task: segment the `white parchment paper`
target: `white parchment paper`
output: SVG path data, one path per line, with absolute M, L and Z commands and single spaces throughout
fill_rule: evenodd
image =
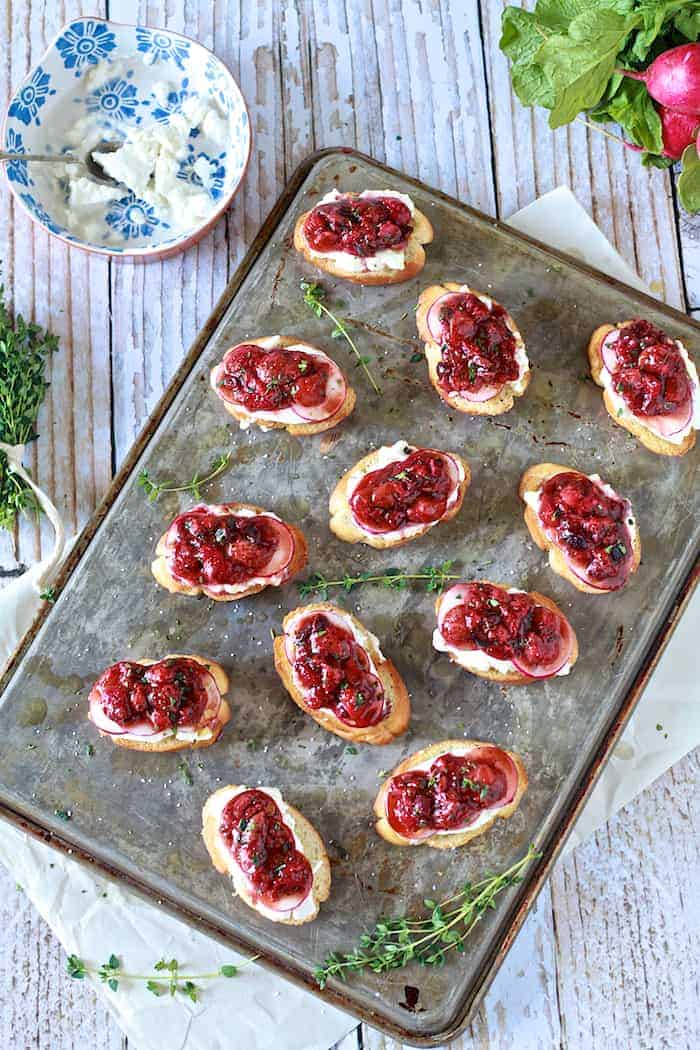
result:
M 76 862 L 0 821 L 0 860 L 12 873 L 67 950 L 95 966 L 113 951 L 131 972 L 150 972 L 157 956 L 176 957 L 188 973 L 213 972 L 223 963 L 239 961 L 234 953 Z M 192 1003 L 179 996 L 156 998 L 138 983 L 112 994 L 103 984 L 95 983 L 132 1044 L 140 1050 L 326 1050 L 354 1027 L 356 1020 L 253 964 L 231 979 L 221 979 L 205 986 L 200 1003 Z M 700 716 L 695 651 L 700 625 L 700 594 L 696 594 L 665 652 L 610 762 L 606 767 L 566 846 L 570 850 L 676 761 L 700 743 Z M 602 234 L 569 190 L 560 186 L 508 220 L 513 227 L 584 260 L 638 288 L 645 287 Z M 39 587 L 48 583 L 62 529 L 57 521 L 57 544 L 51 556 L 0 593 L 0 664 L 9 657 L 37 611 Z M 519 937 L 511 954 L 517 954 Z

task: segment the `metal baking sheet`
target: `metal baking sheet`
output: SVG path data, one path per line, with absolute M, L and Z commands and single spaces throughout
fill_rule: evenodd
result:
M 471 936 L 468 952 L 443 967 L 353 976 L 347 986 L 329 985 L 325 997 L 405 1040 L 434 1046 L 461 1030 L 510 943 L 627 715 L 691 585 L 698 544 L 696 454 L 677 459 L 654 456 L 611 422 L 587 373 L 585 347 L 593 326 L 643 313 L 697 352 L 700 328 L 675 311 L 541 247 L 461 204 L 349 150 L 317 153 L 296 174 L 64 571 L 59 599 L 36 626 L 5 678 L 0 710 L 0 802 L 5 814 L 73 849 L 233 945 L 261 954 L 265 963 L 313 988 L 312 971 L 329 950 L 351 949 L 365 925 L 451 890 L 465 879 L 512 864 L 534 839 L 546 855 L 522 885 L 509 891 Z M 581 657 L 569 678 L 509 689 L 468 675 L 432 650 L 433 599 L 417 587 L 398 592 L 370 586 L 332 597 L 358 615 L 378 637 L 408 683 L 414 704 L 409 732 L 390 746 L 353 749 L 323 730 L 291 703 L 272 667 L 271 632 L 300 600 L 295 584 L 229 605 L 171 595 L 156 586 L 148 570 L 155 541 L 189 500 L 171 494 L 150 505 L 136 479 L 142 467 L 158 478 L 184 479 L 230 449 L 232 466 L 205 491 L 209 501 L 241 500 L 261 504 L 301 527 L 309 540 L 311 570 L 336 578 L 345 571 L 414 568 L 452 558 L 466 577 L 482 576 L 550 594 L 566 610 L 578 634 Z M 301 301 L 300 278 L 318 277 L 291 249 L 292 225 L 299 214 L 333 186 L 350 189 L 391 187 L 410 194 L 436 228 L 425 271 L 408 284 L 372 289 L 322 279 L 334 308 L 355 322 L 353 332 L 381 379 L 385 397 L 375 398 L 345 348 Z M 332 895 L 313 924 L 297 928 L 272 925 L 231 896 L 230 882 L 214 872 L 200 837 L 200 808 L 210 792 L 226 782 L 274 785 L 315 822 L 333 861 Z M 522 755 L 531 785 L 516 816 L 454 853 L 391 847 L 373 832 L 371 806 L 384 771 L 429 742 L 460 736 L 493 741 Z M 120 658 L 157 657 L 173 652 L 198 652 L 221 662 L 231 672 L 233 720 L 215 747 L 190 753 L 153 755 L 121 750 L 99 738 L 86 718 L 88 689 L 105 666 Z M 511 412 L 492 420 L 449 412 L 429 386 L 424 360 L 416 361 L 414 308 L 420 288 L 440 280 L 466 282 L 505 303 L 522 330 L 534 368 L 532 384 Z M 524 526 L 516 485 L 526 466 L 544 459 L 599 473 L 633 501 L 643 541 L 642 567 L 623 592 L 606 597 L 584 596 L 550 571 Z M 459 516 L 396 552 L 344 545 L 328 532 L 328 495 L 339 476 L 372 447 L 401 439 L 460 452 L 470 462 L 473 480 Z M 210 390 L 207 373 L 229 345 L 268 333 L 292 334 L 329 350 L 350 373 L 359 396 L 356 411 L 336 433 L 300 439 L 281 432 L 239 431 Z M 420 989 L 416 1012 L 405 1009 L 405 985 Z M 180 773 L 183 756 L 193 777 L 190 785 Z M 73 813 L 67 823 L 54 814 L 57 808 Z

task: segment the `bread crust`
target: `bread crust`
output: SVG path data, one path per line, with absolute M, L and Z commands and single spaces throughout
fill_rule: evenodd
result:
M 296 222 L 294 233 L 294 248 L 314 267 L 335 277 L 366 286 L 386 285 L 405 282 L 416 276 L 424 267 L 426 258 L 423 246 L 432 242 L 434 233 L 431 223 L 423 213 L 416 208 L 413 215 L 413 229 L 405 248 L 405 264 L 402 270 L 387 269 L 359 272 L 347 271 L 336 261 L 313 252 L 309 245 L 304 232 L 304 225 L 310 211 L 303 213 Z M 359 193 L 347 193 L 342 196 L 359 197 Z
M 547 537 L 533 508 L 525 504 L 524 519 L 533 540 L 540 549 L 548 553 L 549 563 L 554 572 L 566 579 L 582 592 L 597 595 L 614 593 L 622 588 L 611 590 L 592 587 L 577 577 L 569 567 L 561 550 Z M 519 497 L 524 500 L 526 493 L 536 491 L 550 478 L 562 472 L 583 473 L 574 468 L 550 463 L 542 463 L 531 466 L 524 472 L 519 485 Z M 631 535 L 633 555 L 630 570 L 630 576 L 637 572 L 641 559 L 641 541 L 636 521 L 633 527 L 628 526 Z
M 420 537 L 434 527 L 456 516 L 461 509 L 466 492 L 471 480 L 470 468 L 466 460 L 454 452 L 444 452 L 462 467 L 465 476 L 459 486 L 458 498 L 452 507 L 437 522 L 424 525 L 410 537 L 393 537 L 387 534 L 374 534 L 363 531 L 355 522 L 350 508 L 348 490 L 351 476 L 358 468 L 365 469 L 365 473 L 375 470 L 383 447 L 366 455 L 351 467 L 337 483 L 330 497 L 329 504 L 330 519 L 329 526 L 331 530 L 337 537 L 345 542 L 353 544 L 361 542 L 376 549 L 386 549 L 402 546 Z
M 518 807 L 528 785 L 527 773 L 520 757 L 511 751 L 499 748 L 510 757 L 517 769 L 518 783 L 514 797 L 509 804 L 493 811 L 490 818 L 479 826 L 443 835 L 436 834 L 420 840 L 408 839 L 396 832 L 387 820 L 385 806 L 385 801 L 392 778 L 410 770 L 454 748 L 462 749 L 466 746 L 477 748 L 498 746 L 489 742 L 459 739 L 451 739 L 427 746 L 402 761 L 392 772 L 383 783 L 377 795 L 374 805 L 374 812 L 377 819 L 375 826 L 376 830 L 386 841 L 399 846 L 427 846 L 438 849 L 454 849 L 460 847 L 489 830 L 498 819 L 508 819 Z
M 604 367 L 601 350 L 604 341 L 610 332 L 629 326 L 634 321 L 626 320 L 615 325 L 605 324 L 596 328 L 590 338 L 587 351 L 592 377 L 598 386 L 603 388 L 603 399 L 606 410 L 615 424 L 627 430 L 649 450 L 657 454 L 669 456 L 682 456 L 692 449 L 696 442 L 696 431 L 692 428 L 681 443 L 674 443 L 665 439 L 646 426 L 639 417 L 619 417 L 611 396 L 603 381 L 602 375 Z
M 296 831 L 306 857 L 313 869 L 318 864 L 318 869 L 314 873 L 311 895 L 315 912 L 302 919 L 295 919 L 280 913 L 280 918 L 273 920 L 268 914 L 263 917 L 286 925 L 302 925 L 316 918 L 321 903 L 328 899 L 330 893 L 331 879 L 330 862 L 322 839 L 310 821 L 298 810 L 285 800 L 285 804 L 294 820 Z M 228 785 L 217 790 L 206 800 L 202 813 L 203 826 L 202 833 L 203 839 L 215 869 L 220 873 L 231 877 L 235 894 L 256 911 L 261 911 L 252 897 L 239 868 L 219 841 L 218 832 L 218 822 L 215 810 L 220 798 L 238 789 L 239 785 Z
M 231 719 L 231 709 L 225 697 L 229 687 L 228 676 L 222 667 L 216 662 L 194 654 L 169 654 L 159 660 L 143 658 L 133 661 L 145 667 L 165 660 L 185 657 L 203 665 L 212 675 L 222 697 L 217 723 L 210 738 L 190 741 L 175 736 L 158 741 L 150 741 L 148 737 L 126 739 L 122 736 L 109 734 L 95 726 L 100 736 L 109 738 L 114 745 L 126 749 L 147 752 L 173 752 L 182 750 L 206 748 L 216 743 L 224 727 Z
M 351 414 L 356 404 L 356 393 L 349 383 L 346 374 L 326 352 L 312 345 L 290 337 L 276 336 L 276 345 L 282 348 L 298 345 L 304 345 L 314 350 L 318 350 L 331 360 L 341 372 L 346 384 L 346 393 L 345 400 L 332 417 L 320 422 L 287 423 L 278 421 L 259 420 L 250 414 L 242 411 L 237 405 L 222 398 L 217 394 L 227 412 L 238 421 L 247 422 L 264 430 L 283 429 L 295 436 L 305 436 L 324 432 L 336 426 Z M 245 345 L 257 345 L 267 349 L 270 337 L 257 337 L 245 340 Z M 222 361 L 220 361 L 210 371 L 210 384 L 216 393 L 215 374 Z M 231 349 L 243 344 L 235 344 Z
M 284 617 L 283 626 L 285 632 L 295 618 L 303 613 L 326 612 L 334 614 L 351 623 L 356 629 L 376 668 L 377 673 L 390 703 L 390 713 L 376 725 L 364 727 L 352 727 L 343 722 L 329 709 L 311 709 L 304 703 L 303 694 L 294 681 L 292 666 L 287 658 L 284 634 L 276 637 L 273 646 L 275 667 L 288 693 L 299 708 L 325 729 L 344 739 L 360 743 L 380 745 L 388 744 L 405 732 L 409 724 L 411 713 L 410 698 L 405 685 L 394 664 L 382 654 L 362 623 L 349 612 L 327 601 L 298 607 Z
M 531 377 L 531 368 L 523 376 L 524 386 L 521 392 L 515 391 L 511 383 L 506 383 L 494 397 L 482 402 L 471 401 L 462 397 L 456 392 L 446 392 L 441 388 L 437 371 L 441 358 L 440 346 L 434 341 L 428 328 L 427 319 L 430 308 L 437 299 L 448 293 L 458 293 L 468 287 L 452 282 L 446 282 L 423 289 L 419 297 L 416 313 L 416 322 L 420 338 L 424 341 L 430 381 L 441 399 L 450 407 L 465 414 L 484 415 L 499 415 L 512 409 L 516 398 L 523 396 L 529 385 Z M 516 336 L 522 340 L 521 334 L 510 313 L 506 312 L 507 322 Z M 467 289 L 474 294 L 486 295 L 473 289 Z M 487 296 L 495 303 L 498 302 L 491 296 Z
M 465 668 L 455 660 L 451 653 L 446 653 L 450 660 L 467 673 L 503 684 L 528 685 L 541 681 L 548 681 L 548 678 L 536 679 L 520 673 L 515 668 L 508 672 L 501 672 L 496 669 L 476 670 Z M 572 648 L 569 660 L 572 669 L 579 656 L 578 639 L 570 622 L 559 606 L 549 597 L 537 591 L 530 591 L 526 592 L 534 602 L 545 607 L 558 614 L 567 622 L 572 635 Z M 508 591 L 509 585 L 486 580 L 471 581 L 472 582 L 483 583 Z M 442 601 L 446 595 L 442 594 L 435 600 L 435 611 L 438 618 Z
M 289 581 L 303 569 L 307 562 L 307 547 L 304 535 L 297 527 L 285 521 L 285 525 L 293 534 L 295 547 L 293 557 L 285 572 L 285 578 L 277 585 L 266 583 L 257 584 L 235 594 L 222 594 L 214 593 L 204 585 L 189 586 L 178 580 L 171 574 L 166 557 L 167 548 L 166 541 L 169 529 L 159 538 L 155 552 L 156 556 L 151 565 L 151 571 L 158 584 L 170 592 L 191 596 L 205 595 L 212 600 L 220 602 L 237 601 L 258 593 L 270 586 L 281 586 Z M 256 505 L 234 502 L 225 504 L 234 514 L 242 510 L 250 510 L 257 514 L 265 515 L 272 513 Z

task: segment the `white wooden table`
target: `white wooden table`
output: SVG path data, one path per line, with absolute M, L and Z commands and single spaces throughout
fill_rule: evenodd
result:
M 31 469 L 58 504 L 69 532 L 82 527 L 293 169 L 312 149 L 351 144 L 493 215 L 506 216 L 555 186 L 566 183 L 652 290 L 672 305 L 700 313 L 700 221 L 679 215 L 672 179 L 666 172 L 642 169 L 636 156 L 578 123 L 552 134 L 542 113 L 523 110 L 511 94 L 506 62 L 498 50 L 501 0 L 172 0 L 93 0 L 0 0 L 4 61 L 0 59 L 1 105 L 65 20 L 84 13 L 182 30 L 214 50 L 233 70 L 250 105 L 255 148 L 244 189 L 210 236 L 186 254 L 161 264 L 117 265 L 70 250 L 39 232 L 13 204 L 4 182 L 0 183 L 0 257 L 7 293 L 17 308 L 61 336 Z M 525 966 L 501 972 L 473 1026 L 452 1050 L 554 1050 L 696 1049 L 700 1044 L 700 966 L 696 902 L 700 877 L 700 753 L 680 762 L 584 846 L 558 865 L 523 932 Z M 0 1047 L 4 1050 L 117 1050 L 127 1043 L 91 989 L 66 977 L 63 950 L 6 875 L 0 874 Z M 17 560 L 26 563 L 48 549 L 50 535 L 26 522 L 17 530 Z M 396 1044 L 363 1027 L 342 1042 L 342 1050 L 401 1050 Z M 0 570 L 16 567 L 11 542 L 1 539 Z

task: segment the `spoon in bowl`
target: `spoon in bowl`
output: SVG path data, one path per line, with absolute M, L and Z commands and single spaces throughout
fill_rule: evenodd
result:
M 76 164 L 82 166 L 95 181 L 105 185 L 118 187 L 125 185 L 106 173 L 99 163 L 92 156 L 93 152 L 108 153 L 115 152 L 123 144 L 113 141 L 105 141 L 100 143 L 82 158 L 73 154 L 45 154 L 11 153 L 0 151 L 0 162 L 6 161 L 49 162 L 64 164 Z

